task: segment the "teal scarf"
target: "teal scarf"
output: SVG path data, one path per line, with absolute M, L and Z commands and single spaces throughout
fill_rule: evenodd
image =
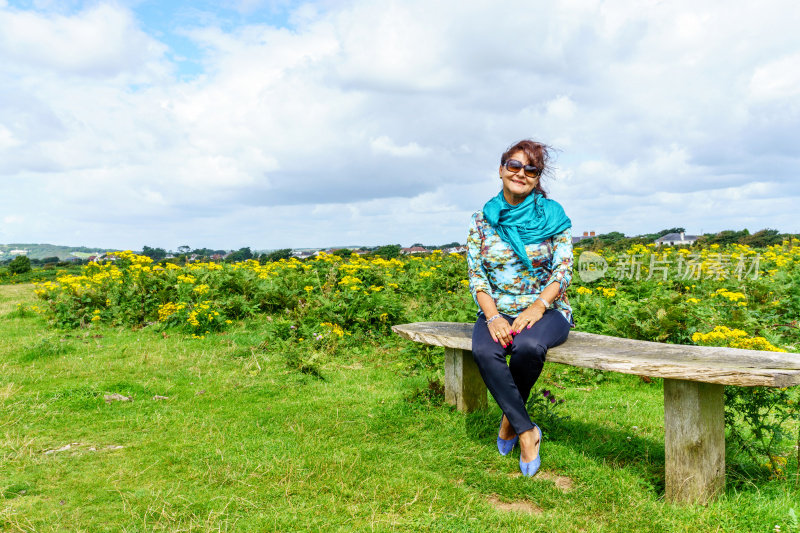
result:
M 558 202 L 547 198 L 536 192 L 529 194 L 524 201 L 514 207 L 505 200 L 502 189 L 499 194 L 487 202 L 483 208 L 484 217 L 498 233 L 502 240 L 508 243 L 523 262 L 529 270 L 533 268 L 525 249 L 525 245 L 541 242 L 571 227 L 571 222 Z

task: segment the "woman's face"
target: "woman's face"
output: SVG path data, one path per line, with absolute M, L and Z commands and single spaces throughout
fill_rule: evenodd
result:
M 522 202 L 534 189 L 540 180 L 539 176 L 529 177 L 524 174 L 524 170 L 520 169 L 518 172 L 514 173 L 506 169 L 504 165 L 501 165 L 499 170 L 501 179 L 503 183 L 503 188 L 504 196 L 507 202 L 512 205 L 516 205 Z M 514 159 L 525 165 L 533 164 L 522 151 L 517 151 L 511 155 L 510 159 Z

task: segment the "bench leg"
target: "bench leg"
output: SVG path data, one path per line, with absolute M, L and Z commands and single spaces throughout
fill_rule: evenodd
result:
M 473 357 L 471 351 L 451 348 L 445 348 L 445 398 L 448 403 L 457 407 L 459 411 L 469 412 L 487 407 L 487 390 Z
M 664 379 L 665 431 L 665 469 L 666 501 L 673 503 L 706 503 L 723 491 L 725 481 L 724 386 L 720 385 L 673 379 Z

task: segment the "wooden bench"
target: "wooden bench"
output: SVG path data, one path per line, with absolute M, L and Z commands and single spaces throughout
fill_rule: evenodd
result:
M 665 470 L 666 500 L 675 503 L 706 503 L 724 490 L 725 470 L 725 451 L 723 385 L 787 387 L 800 383 L 800 355 L 796 354 L 713 347 L 674 345 L 619 338 L 573 331 L 565 343 L 548 351 L 547 362 L 644 376 L 664 378 L 665 438 Z M 471 353 L 472 323 L 427 322 L 392 326 L 393 331 L 409 340 L 445 348 L 445 393 L 447 402 L 466 412 L 487 407 L 487 391 Z

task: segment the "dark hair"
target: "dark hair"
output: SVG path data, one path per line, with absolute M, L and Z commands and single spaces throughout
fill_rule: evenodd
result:
M 551 148 L 544 144 L 528 139 L 524 139 L 510 146 L 501 156 L 501 165 L 504 165 L 511 155 L 520 151 L 526 155 L 530 163 L 541 169 L 540 179 L 534 190 L 547 197 L 546 191 L 542 188 L 541 181 L 541 175 L 546 173 L 549 175 L 550 168 L 549 165 Z

